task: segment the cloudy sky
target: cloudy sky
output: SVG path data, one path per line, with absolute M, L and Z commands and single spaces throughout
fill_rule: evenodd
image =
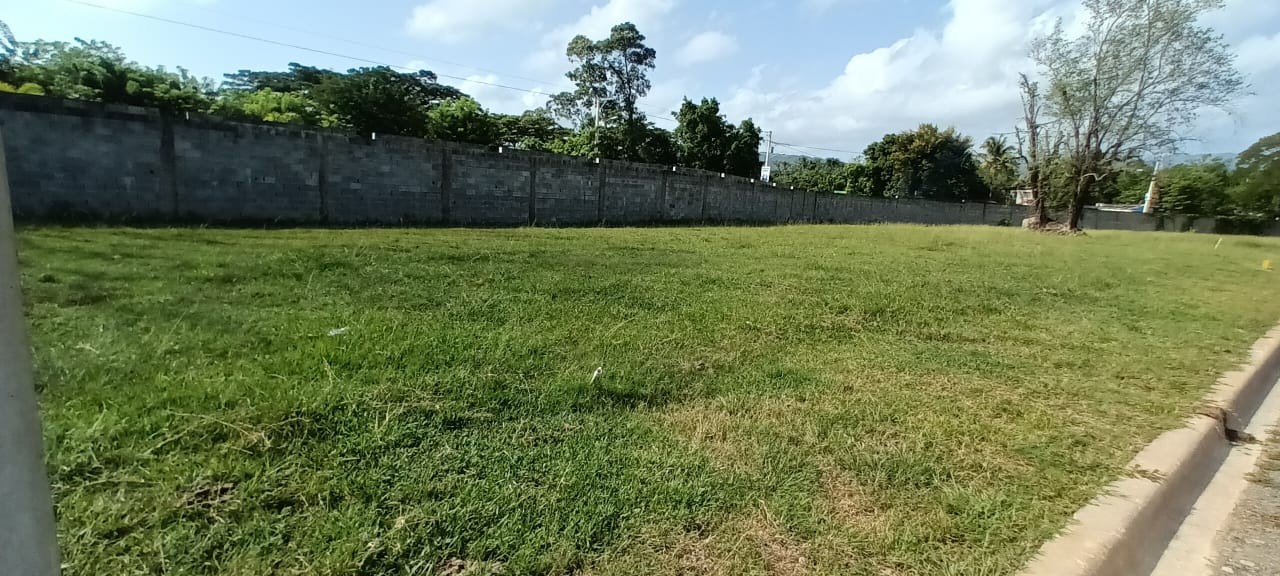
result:
M 616 22 L 634 21 L 659 54 L 653 89 L 642 105 L 659 126 L 674 127 L 668 118 L 683 98 L 717 97 L 732 122 L 750 116 L 782 142 L 801 148 L 779 148 L 779 152 L 848 157 L 883 135 L 927 122 L 956 127 L 978 139 L 1011 129 L 1018 115 L 1017 73 L 1033 69 L 1025 57 L 1027 40 L 1062 17 L 1069 26 L 1079 15 L 1079 0 L 385 0 L 370 2 L 331 0 L 84 0 L 92 3 L 294 45 L 287 47 L 78 4 L 68 0 L 35 0 L 8 6 L 2 15 L 20 40 L 90 38 L 106 40 L 123 47 L 132 58 L 147 65 L 185 66 L 198 75 L 214 77 L 238 69 L 282 69 L 291 61 L 339 69 L 378 63 L 434 70 L 494 111 L 517 112 L 543 104 L 546 95 L 566 88 L 564 46 L 576 33 L 602 38 Z M 1280 0 L 1227 0 L 1227 8 L 1206 19 L 1237 51 L 1239 68 L 1248 76 L 1252 92 L 1227 111 L 1208 111 L 1197 125 L 1186 127 L 1187 152 L 1237 152 L 1280 127 Z

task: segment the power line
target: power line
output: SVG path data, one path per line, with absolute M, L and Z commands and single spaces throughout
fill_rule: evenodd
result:
M 228 12 L 194 4 L 184 3 L 187 7 L 211 13 L 284 30 L 305 34 L 367 48 L 398 54 L 426 62 L 440 64 L 473 70 L 479 72 L 495 74 L 504 77 L 509 77 L 551 87 L 559 87 L 557 83 L 531 78 L 444 59 L 423 56 L 419 54 L 399 49 L 347 38 L 320 31 L 281 24 L 265 20 L 238 15 Z M 76 3 L 90 5 L 86 2 L 75 2 L 75 0 L 66 0 Z M 105 9 L 111 9 L 105 6 L 96 6 Z
M 248 40 L 369 64 L 408 71 L 417 71 L 412 68 L 363 57 L 286 42 L 190 22 L 88 2 L 84 0 L 62 0 L 67 2 L 165 23 Z M 548 97 L 552 94 L 535 89 L 525 88 L 448 74 L 432 72 L 438 77 Z M 648 117 L 678 123 L 676 119 L 669 116 L 655 114 Z M 378 49 L 383 48 L 334 37 L 336 40 L 355 43 Z M 636 103 L 638 106 L 654 110 L 662 110 L 658 107 Z M 448 64 L 462 66 L 482 71 L 488 71 L 482 68 L 453 63 Z M 404 54 L 424 60 L 428 59 L 409 53 Z M 548 85 L 553 85 L 545 81 L 530 80 L 535 82 Z
M 856 156 L 862 154 L 859 152 L 849 150 L 829 148 L 810 146 L 799 145 L 780 142 L 775 141 L 775 145 L 779 145 L 789 147 L 795 149 L 802 149 L 849 154 Z
M 284 42 L 184 21 L 87 2 L 83 0 L 62 0 L 67 2 L 167 23 L 259 42 L 329 56 L 341 58 L 363 63 L 410 71 L 415 70 L 405 66 L 387 63 L 382 61 Z M 549 94 L 540 91 L 478 80 L 454 75 L 434 73 L 439 77 L 528 93 L 549 96 Z

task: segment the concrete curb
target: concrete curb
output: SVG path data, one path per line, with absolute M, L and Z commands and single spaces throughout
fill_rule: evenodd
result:
M 1160 435 L 1128 464 L 1132 475 L 1112 483 L 1105 492 L 1076 513 L 1069 527 L 1061 535 L 1046 543 L 1020 576 L 1129 576 L 1150 573 L 1185 517 L 1230 451 L 1230 439 L 1245 427 L 1280 375 L 1280 325 L 1253 344 L 1247 365 L 1222 376 L 1197 413 L 1186 426 Z

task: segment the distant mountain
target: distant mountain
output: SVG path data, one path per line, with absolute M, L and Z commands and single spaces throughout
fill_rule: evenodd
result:
M 785 164 L 797 163 L 801 158 L 822 159 L 817 157 L 785 154 L 773 153 L 770 161 L 772 166 L 776 168 Z M 761 162 L 763 163 L 765 159 L 765 155 L 762 151 L 759 156 Z
M 1162 162 L 1167 166 L 1190 164 L 1196 164 L 1212 162 L 1223 162 L 1229 169 L 1234 169 L 1239 155 L 1235 153 L 1212 153 L 1210 154 L 1171 154 L 1163 157 Z

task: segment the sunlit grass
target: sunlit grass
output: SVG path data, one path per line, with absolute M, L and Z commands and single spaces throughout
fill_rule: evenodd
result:
M 800 226 L 771 228 L 270 231 L 34 228 L 21 230 L 21 253 L 66 574 L 547 574 L 996 574 L 1012 572 L 1158 432 L 1177 425 L 1214 379 L 1280 316 L 1280 289 L 1261 261 L 1280 261 L 1277 240 L 1168 234 L 1104 233 L 1069 239 L 994 228 Z

